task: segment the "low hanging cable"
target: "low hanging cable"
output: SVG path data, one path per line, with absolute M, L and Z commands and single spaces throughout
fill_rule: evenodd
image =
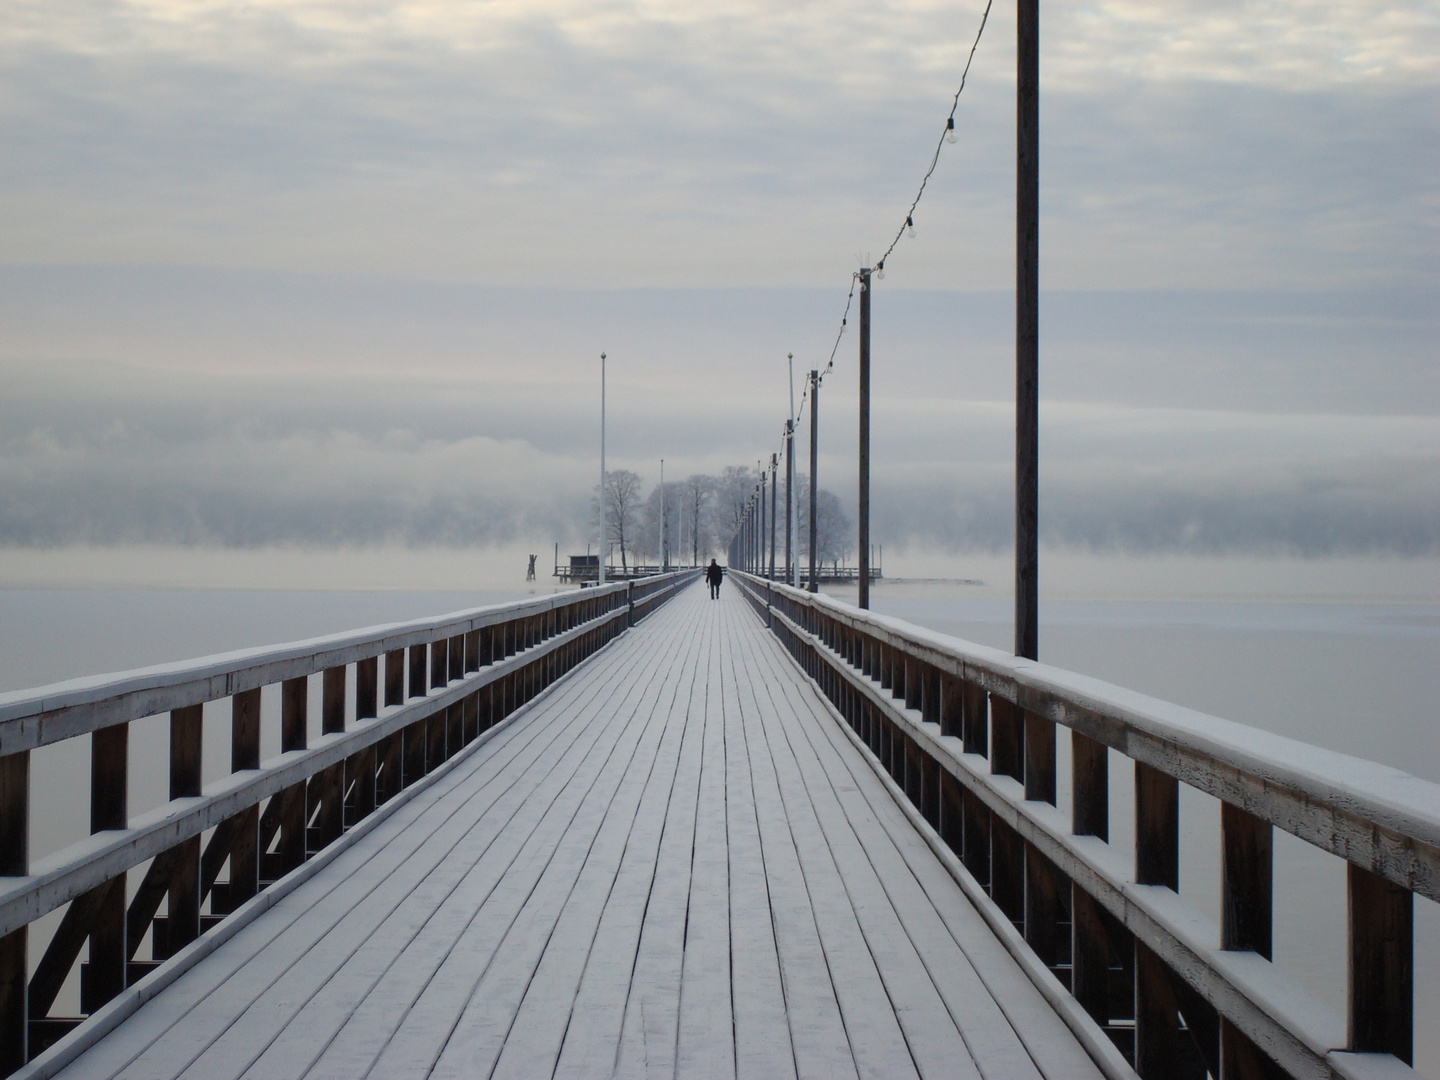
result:
M 939 156 L 946 142 L 956 143 L 955 117 L 960 97 L 966 86 L 969 72 L 992 10 L 993 0 L 987 0 L 982 17 L 963 69 L 959 85 L 952 99 L 952 106 L 947 117 L 945 127 L 937 143 L 928 167 L 923 176 L 916 194 L 907 211 L 903 222 L 881 258 L 875 263 L 874 270 L 883 279 L 885 262 L 896 248 L 901 238 L 907 234 L 914 238 L 914 214 L 927 188 L 929 180 L 937 167 Z M 859 272 L 852 272 L 850 287 L 840 325 L 826 367 L 820 376 L 820 380 L 833 369 L 834 360 L 848 324 L 848 314 L 852 306 Z M 809 395 L 808 379 L 794 423 L 797 427 L 802 414 Z
M 958 108 L 959 99 L 965 88 L 971 66 L 990 14 L 993 0 L 987 0 L 980 24 L 965 64 L 959 86 L 952 100 L 952 107 L 948 115 L 945 128 L 937 142 L 932 158 L 919 186 L 917 193 L 908 210 L 904 220 L 888 247 L 876 264 L 876 269 L 882 273 L 886 259 L 892 254 L 901 239 L 907 232 L 913 237 L 913 215 L 937 166 L 940 153 L 945 143 L 955 141 L 955 114 Z

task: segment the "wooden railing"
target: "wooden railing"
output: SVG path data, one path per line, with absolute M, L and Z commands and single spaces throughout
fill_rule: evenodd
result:
M 1017 955 L 1026 950 L 1044 990 L 1078 1004 L 1102 1027 L 1144 1080 L 1195 1077 L 1400 1077 L 1413 1075 L 1413 897 L 1440 900 L 1440 786 L 1401 772 L 1165 703 L 1109 684 L 948 637 L 776 583 L 736 573 L 747 597 L 894 783 L 907 811 Z M 1346 861 L 1348 891 L 1348 1017 L 1326 1011 L 1270 962 L 1273 924 L 1272 833 L 1276 827 Z M 1222 920 L 1218 927 L 1179 898 L 1180 786 L 1184 784 L 1221 800 Z M 1110 838 L 1109 754 L 1113 750 L 1134 761 L 1134 859 Z M 1071 731 L 1071 807 L 1057 807 L 1057 725 Z
M 92 1014 L 280 880 L 433 771 L 698 576 L 692 571 L 298 642 L 0 695 L 0 1075 L 11 1073 L 80 1024 L 83 1017 L 51 1017 L 52 1006 L 88 941 L 88 960 L 80 970 L 80 1013 Z M 31 862 L 31 751 L 86 736 L 90 739 L 89 839 Z M 129 723 L 169 713 L 169 799 L 152 811 L 129 819 Z M 230 775 L 202 785 L 204 712 L 229 719 Z M 31 975 L 27 963 L 30 924 L 63 906 L 65 911 Z M 280 755 L 261 762 L 262 689 L 272 686 L 266 720 L 279 708 Z M 307 713 L 312 676 L 320 678 L 321 736 L 307 739 Z M 144 876 L 127 901 L 127 873 L 144 864 Z M 137 958 L 148 935 L 151 959 Z

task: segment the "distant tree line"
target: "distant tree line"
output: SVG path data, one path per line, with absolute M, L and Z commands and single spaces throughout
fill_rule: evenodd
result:
M 612 563 L 627 569 L 632 564 L 659 564 L 663 534 L 670 564 L 697 565 L 724 554 L 745 515 L 747 505 L 762 477 L 757 470 L 743 466 L 727 466 L 717 475 L 695 474 L 665 483 L 664 493 L 657 482 L 644 497 L 644 478 L 629 469 L 609 470 L 605 477 L 606 523 Z M 817 555 L 822 563 L 845 561 L 854 549 L 853 524 L 835 493 L 821 487 L 817 497 Z M 801 475 L 796 481 L 796 558 L 803 564 L 809 560 L 808 512 L 809 479 Z M 784 565 L 785 490 L 782 477 L 777 495 L 776 565 Z M 592 498 L 592 522 L 588 531 L 593 539 L 598 528 L 598 507 Z M 768 522 L 770 492 L 766 489 L 766 513 Z

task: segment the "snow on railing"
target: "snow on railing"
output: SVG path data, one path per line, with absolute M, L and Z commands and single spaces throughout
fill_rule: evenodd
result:
M 1186 709 L 1093 679 L 930 631 L 777 583 L 736 574 L 750 601 L 842 716 L 852 737 L 892 779 L 906 811 L 1061 1012 L 1084 1009 L 1143 1077 L 1396 1077 L 1413 1075 L 1413 896 L 1440 900 L 1440 786 L 1403 772 Z M 1272 964 L 1272 834 L 1276 827 L 1346 861 L 1348 904 L 1348 1017 L 1326 1010 Z M 1221 800 L 1222 925 L 1204 917 L 1179 897 L 1179 790 L 1182 783 Z M 1109 842 L 1109 751 L 1134 761 L 1134 856 Z M 1071 807 L 1057 807 L 1056 725 L 1071 730 Z
M 235 911 L 267 902 L 264 889 L 297 871 L 351 828 L 404 801 L 412 788 L 694 578 L 692 571 L 333 635 L 0 695 L 0 1075 L 11 1073 L 81 1024 L 83 1017 L 51 1017 L 52 1007 L 88 941 L 88 960 L 80 968 L 80 1013 L 93 1014 L 124 994 L 136 1003 L 169 975 L 160 966 Z M 31 752 L 87 736 L 90 741 L 89 838 L 31 861 Z M 169 717 L 168 801 L 140 816 L 130 817 L 130 722 L 164 715 Z M 230 772 L 217 782 L 202 784 L 202 742 L 205 714 L 229 726 Z M 63 907 L 64 913 L 31 975 L 28 970 L 29 924 Z M 279 724 L 280 755 L 261 762 L 262 689 L 269 688 L 264 720 Z M 307 737 L 311 679 L 319 675 L 320 738 Z M 127 873 L 144 865 L 139 887 L 127 890 Z M 148 938 L 151 959 L 137 959 Z

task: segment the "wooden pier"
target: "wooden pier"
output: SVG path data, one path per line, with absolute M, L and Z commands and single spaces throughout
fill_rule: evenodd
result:
M 8 1070 L 21 1077 L 792 1076 L 1047 1078 L 1405 1077 L 1412 1030 L 1411 895 L 1440 895 L 1440 788 L 1396 771 L 1306 747 L 738 573 L 712 602 L 688 572 L 0 697 L 0 963 L 0 1033 Z M 1351 1015 L 1319 1016 L 1270 964 L 1270 829 L 1280 827 L 1349 860 Z M 31 750 L 80 736 L 92 740 L 92 839 L 32 863 L 26 854 Z M 1176 896 L 1179 782 L 1224 798 L 1226 925 L 1208 929 Z M 131 820 L 125 813 L 127 724 L 169 713 L 171 801 Z M 1138 832 L 1133 863 L 1108 836 L 1108 752 L 1135 759 Z M 221 782 L 199 783 L 203 712 L 230 723 L 232 773 Z M 1063 723 L 1074 738 L 1073 808 L 1056 807 L 1055 731 Z M 61 986 L 87 946 L 79 1017 L 51 1014 Z M 36 963 L 26 961 L 31 923 L 64 910 Z M 306 740 L 308 679 L 317 679 L 324 735 Z M 259 761 L 259 730 L 277 722 L 287 735 L 279 757 Z

